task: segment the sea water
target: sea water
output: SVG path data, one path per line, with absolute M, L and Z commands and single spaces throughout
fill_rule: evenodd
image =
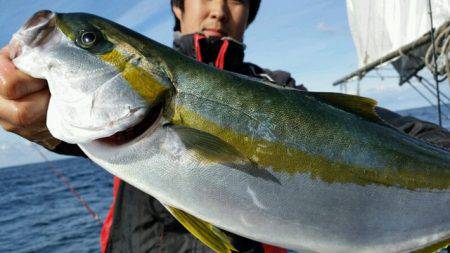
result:
M 0 252 L 90 252 L 99 252 L 99 236 L 101 228 L 100 223 L 91 216 L 87 210 L 68 188 L 51 170 L 48 163 L 41 163 L 0 169 Z M 112 176 L 88 160 L 81 158 L 76 158 L 51 162 L 51 168 L 63 174 L 65 178 L 84 199 L 89 206 L 104 220 L 112 200 Z

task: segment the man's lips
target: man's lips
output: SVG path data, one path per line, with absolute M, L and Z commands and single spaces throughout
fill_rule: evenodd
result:
M 215 37 L 222 37 L 226 36 L 226 34 L 223 30 L 219 29 L 203 29 L 203 34 L 208 37 L 212 36 Z

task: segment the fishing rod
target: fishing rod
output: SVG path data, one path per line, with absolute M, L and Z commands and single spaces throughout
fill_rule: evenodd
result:
M 70 183 L 68 179 L 61 173 L 58 170 L 53 164 L 46 156 L 38 147 L 36 144 L 32 143 L 32 147 L 41 157 L 46 163 L 47 164 L 47 168 L 64 184 L 71 193 L 84 207 L 92 217 L 95 221 L 96 221 L 101 225 L 103 225 L 102 219 L 100 217 L 89 205 L 86 200 L 82 197 Z

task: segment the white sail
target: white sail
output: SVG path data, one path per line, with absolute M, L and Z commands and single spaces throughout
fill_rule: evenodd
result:
M 430 20 L 428 10 L 428 0 L 347 0 L 347 7 L 349 23 L 355 46 L 357 51 L 360 68 L 372 62 L 403 46 L 416 40 L 430 30 Z M 446 21 L 450 19 L 450 0 L 431 0 L 434 27 L 438 27 Z

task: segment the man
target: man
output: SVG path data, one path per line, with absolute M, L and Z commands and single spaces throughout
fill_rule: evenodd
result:
M 270 81 L 285 86 L 295 87 L 295 82 L 287 72 L 279 71 L 272 72 L 261 68 L 253 64 L 243 62 L 244 52 L 243 36 L 247 27 L 254 19 L 259 8 L 260 0 L 172 0 L 171 4 L 175 20 L 175 31 L 174 48 L 180 52 L 215 67 Z M 210 252 L 210 250 L 188 233 L 165 209 L 160 203 L 150 196 L 115 178 L 114 187 L 115 200 L 102 230 L 102 251 L 107 252 Z M 55 152 L 83 156 L 82 152 L 75 146 L 62 143 L 51 136 L 45 126 L 46 107 L 50 96 L 45 81 L 34 79 L 18 71 L 10 61 L 4 48 L 0 59 L 0 125 L 8 131 L 16 133 Z M 286 252 L 286 250 L 255 242 L 229 233 L 233 245 L 241 252 Z M 379 112 L 390 117 L 392 123 L 400 117 L 391 112 L 380 109 Z M 445 135 L 445 131 L 430 125 L 433 130 L 437 129 Z M 412 120 L 413 124 L 412 129 L 418 121 Z M 435 138 L 438 142 L 445 138 Z

